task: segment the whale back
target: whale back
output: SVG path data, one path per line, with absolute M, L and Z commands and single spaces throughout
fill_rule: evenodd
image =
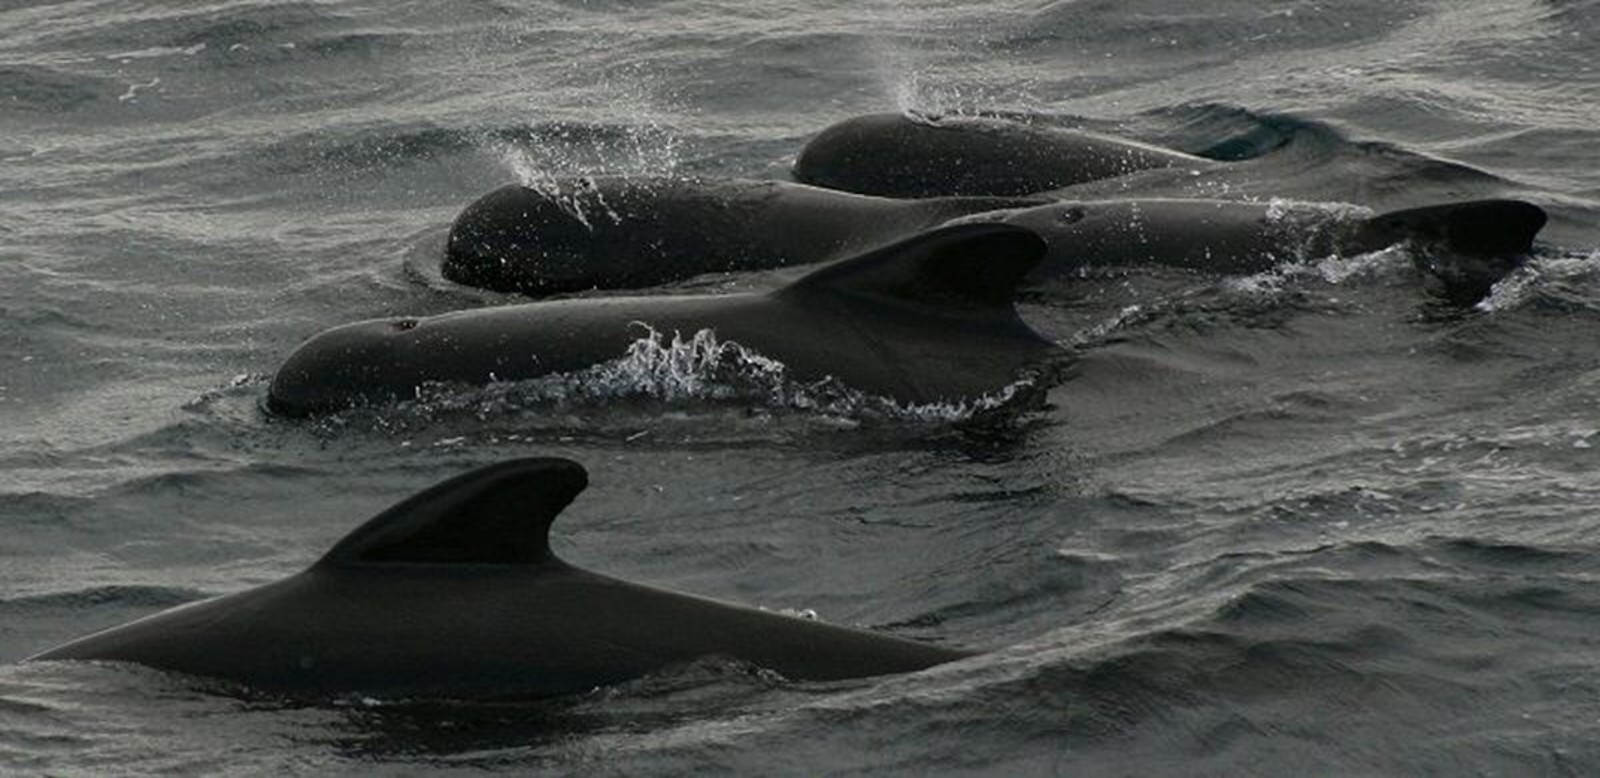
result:
M 447 480 L 389 508 L 347 535 L 319 561 L 317 567 L 357 565 L 367 563 L 536 564 L 555 560 L 548 545 L 549 529 L 555 518 L 587 487 L 587 473 L 579 463 L 559 458 L 527 458 L 500 463 Z
M 772 669 L 789 678 L 827 680 L 912 671 L 968 656 L 968 652 L 802 619 L 627 582 L 566 565 L 551 555 L 546 540 L 551 520 L 585 487 L 584 468 L 564 459 L 525 459 L 494 465 L 451 479 L 389 509 L 350 534 L 309 570 L 264 586 L 180 607 L 70 642 L 31 659 L 120 661 L 230 681 L 266 692 L 319 698 L 354 693 L 402 698 L 531 699 L 579 693 L 710 656 L 730 656 Z
M 833 293 L 909 302 L 950 310 L 1011 310 L 1015 295 L 1026 276 L 1044 257 L 1048 246 L 1040 236 L 1028 228 L 1002 223 L 967 223 L 938 228 L 876 250 L 823 267 L 804 276 L 779 293 L 791 295 Z
M 1011 197 L 1036 194 L 1143 170 L 1178 165 L 1197 167 L 1209 161 L 1176 151 L 1130 140 L 1053 127 L 999 116 L 932 116 L 925 114 L 878 113 L 850 118 L 822 130 L 805 145 L 796 158 L 792 172 L 796 180 L 820 187 L 882 197 L 913 198 L 948 196 L 982 196 Z

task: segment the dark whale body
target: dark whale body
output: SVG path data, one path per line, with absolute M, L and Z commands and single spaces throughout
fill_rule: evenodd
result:
M 731 272 L 814 263 L 844 257 L 933 228 L 959 216 L 1035 203 L 1017 198 L 945 198 L 911 201 L 853 195 L 780 181 L 682 179 L 650 177 L 605 177 L 555 180 L 545 190 L 510 184 L 490 192 L 464 209 L 451 226 L 440 271 L 447 280 L 479 288 L 537 296 L 594 289 L 643 288 L 711 272 Z
M 1154 168 L 1181 167 L 1201 169 L 1219 164 L 1210 160 L 1140 142 L 1084 132 L 1045 127 L 993 117 L 952 116 L 931 118 L 893 112 L 856 117 L 829 126 L 808 142 L 798 156 L 792 172 L 796 180 L 821 187 L 862 194 L 909 198 L 948 196 L 1016 196 L 1038 193 Z
M 1456 302 L 1476 302 L 1502 277 L 1524 261 L 1548 216 L 1539 206 L 1517 200 L 1480 200 L 1393 211 L 1372 216 L 1343 214 L 1305 204 L 1268 204 L 1213 200 L 1152 199 L 1067 202 L 968 217 L 959 221 L 990 220 L 1030 228 L 1047 241 L 1047 256 L 1030 276 L 1033 282 L 1068 276 L 1093 268 L 1169 266 L 1220 274 L 1246 274 L 1267 271 L 1291 261 L 1335 255 L 1353 256 L 1404 244 L 1412 248 L 1419 267 L 1443 295 Z
M 1366 253 L 1402 243 L 1413 243 L 1426 273 L 1451 300 L 1474 302 L 1524 258 L 1547 218 L 1540 207 L 1516 200 L 1485 200 L 1429 206 L 1368 216 L 1351 209 L 1341 212 L 1318 206 L 1182 199 L 1067 201 L 991 198 L 891 200 L 781 183 L 599 179 L 588 182 L 593 199 L 627 204 L 621 219 L 590 218 L 585 225 L 551 198 L 522 186 L 501 187 L 469 206 L 458 218 L 444 265 L 447 277 L 495 290 L 541 294 L 553 288 L 630 288 L 720 271 L 766 269 L 834 260 L 848 250 L 903 240 L 939 222 L 999 222 L 1026 227 L 1046 241 L 1046 256 L 1029 275 L 1030 283 L 1070 277 L 1087 269 L 1164 265 L 1220 274 L 1255 273 L 1301 258 Z
M 301 345 L 272 378 L 267 406 L 280 414 L 307 415 L 412 397 L 432 383 L 477 385 L 574 372 L 623 356 L 647 326 L 660 332 L 690 335 L 706 330 L 781 363 L 787 378 L 806 383 L 833 378 L 852 388 L 907 403 L 959 402 L 995 393 L 1015 381 L 1020 370 L 1060 351 L 1021 321 L 1012 305 L 1016 287 L 1044 254 L 1044 242 L 1024 228 L 994 223 L 944 227 L 863 255 L 827 265 L 778 290 L 761 293 L 573 299 L 469 310 L 425 318 L 394 318 L 360 322 L 327 330 Z
M 551 554 L 547 539 L 551 522 L 588 484 L 583 467 L 563 459 L 524 459 L 489 466 L 439 484 L 391 508 L 355 530 L 310 569 L 273 584 L 181 607 L 85 637 L 34 656 L 31 660 L 108 660 L 233 681 L 261 691 L 311 698 L 358 694 L 411 698 L 530 699 L 579 693 L 710 655 L 728 656 L 774 670 L 792 679 L 826 680 L 915 671 L 970 655 L 964 652 L 638 585 L 575 568 Z

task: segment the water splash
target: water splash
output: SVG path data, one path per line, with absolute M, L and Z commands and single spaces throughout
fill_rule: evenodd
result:
M 604 195 L 592 177 L 585 176 L 568 178 L 561 178 L 554 175 L 547 168 L 539 166 L 520 156 L 515 156 L 507 161 L 521 185 L 536 191 L 577 221 L 591 233 L 595 228 L 588 215 L 592 212 L 607 219 L 613 224 L 620 224 L 623 218 L 605 199 Z
M 674 330 L 670 336 L 643 323 L 636 323 L 644 332 L 620 358 L 577 371 L 465 389 L 458 385 L 438 384 L 421 387 L 414 398 L 383 410 L 377 426 L 408 427 L 412 421 L 424 422 L 454 414 L 469 413 L 481 419 L 537 411 L 563 411 L 640 400 L 673 404 L 711 402 L 855 421 L 878 419 L 931 423 L 957 422 L 1006 406 L 1037 381 L 1030 374 L 981 397 L 909 404 L 856 389 L 832 377 L 810 382 L 793 380 L 782 363 L 735 342 L 720 339 L 714 330 L 703 329 L 686 336 Z M 331 430 L 348 425 L 349 418 L 341 418 L 324 425 Z
M 932 124 L 945 117 L 982 116 L 987 110 L 1003 106 L 1025 114 L 1044 114 L 1047 106 L 1035 96 L 1043 92 L 1037 77 L 1018 77 L 1016 81 L 998 82 L 996 64 L 1005 58 L 1004 34 L 989 35 L 990 28 L 1004 29 L 1003 14 L 995 13 L 986 18 L 975 18 L 968 12 L 943 21 L 935 15 L 919 16 L 912 29 L 871 39 L 866 54 L 885 97 L 908 119 Z
M 1309 218 L 1313 221 L 1321 221 L 1331 218 L 1352 221 L 1369 218 L 1375 214 L 1369 207 L 1339 202 L 1306 201 L 1287 198 L 1273 197 L 1267 203 L 1266 217 L 1270 223 L 1286 222 L 1291 225 Z
M 735 342 L 719 340 L 713 330 L 702 329 L 686 339 L 675 330 L 669 343 L 662 333 L 646 324 L 635 323 L 646 331 L 647 335 L 631 343 L 623 358 L 565 376 L 568 386 L 563 387 L 565 395 L 602 399 L 633 396 L 676 402 L 699 399 L 721 400 L 730 399 L 784 384 L 784 366 Z
M 591 218 L 598 216 L 618 222 L 621 218 L 593 182 L 596 176 L 669 177 L 678 171 L 682 157 L 682 139 L 668 118 L 670 102 L 662 100 L 648 74 L 627 68 L 617 77 L 581 78 L 587 99 L 594 100 L 595 92 L 605 96 L 599 100 L 617 115 L 615 122 L 594 122 L 595 113 L 587 103 L 578 114 L 586 118 L 581 122 L 558 122 L 536 125 L 528 132 L 510 136 L 485 136 L 480 142 L 518 182 L 549 198 L 586 227 L 593 228 Z
M 1074 333 L 1070 340 L 1071 345 L 1077 347 L 1091 346 L 1102 342 L 1112 335 L 1151 317 L 1146 305 L 1131 304 L 1121 308 L 1109 318 Z
M 1376 251 L 1346 256 L 1337 254 L 1314 257 L 1301 256 L 1288 260 L 1269 270 L 1254 274 L 1226 279 L 1222 286 L 1226 290 L 1247 295 L 1276 295 L 1285 292 L 1296 280 L 1313 279 L 1335 286 L 1373 281 L 1406 272 L 1414 266 L 1414 260 L 1409 248 L 1402 243 Z
M 1566 293 L 1574 287 L 1593 289 L 1600 281 L 1600 250 L 1582 252 L 1569 252 L 1553 256 L 1536 257 L 1512 272 L 1493 286 L 1489 294 L 1475 305 L 1476 309 L 1485 312 L 1497 312 L 1514 310 L 1543 295 L 1555 297 L 1570 297 L 1576 300 L 1587 301 L 1594 298 L 1594 292 L 1580 290 L 1573 294 Z
M 1400 244 L 1375 251 L 1356 254 L 1327 253 L 1327 246 L 1336 246 L 1342 231 L 1374 215 L 1370 208 L 1344 203 L 1313 202 L 1274 198 L 1268 202 L 1264 218 L 1273 244 L 1284 247 L 1282 255 L 1272 254 L 1273 265 L 1269 270 L 1228 279 L 1222 284 L 1227 290 L 1249 294 L 1274 294 L 1282 292 L 1287 284 L 1297 279 L 1312 278 L 1334 285 L 1377 278 L 1411 266 L 1412 260 L 1408 247 Z
M 204 390 L 197 396 L 182 405 L 183 410 L 193 412 L 205 411 L 220 401 L 242 396 L 252 396 L 265 390 L 271 383 L 272 375 L 268 373 L 241 373 L 233 376 L 224 383 Z
M 974 118 L 988 116 L 1003 108 L 1006 113 L 1020 116 L 1045 115 L 1047 108 L 1033 96 L 1036 82 L 1030 79 L 1006 88 L 997 88 L 975 76 L 970 78 L 928 65 L 899 64 L 887 66 L 892 74 L 883 76 L 889 96 L 898 111 L 912 121 L 933 126 L 948 118 Z

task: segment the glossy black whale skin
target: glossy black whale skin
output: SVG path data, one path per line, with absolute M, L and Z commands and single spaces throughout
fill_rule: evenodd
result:
M 89 660 L 131 662 L 165 670 L 231 681 L 264 692 L 312 698 L 360 694 L 395 698 L 528 699 L 579 693 L 714 654 L 747 661 L 795 679 L 826 680 L 915 671 L 970 655 L 965 652 L 634 584 L 573 567 L 551 554 L 548 543 L 549 524 L 588 484 L 584 468 L 566 459 L 534 458 L 499 463 L 456 477 L 409 498 L 357 528 L 307 571 L 265 586 L 180 607 L 47 650 L 29 660 Z
M 866 247 L 892 243 L 948 223 L 1001 222 L 1028 228 L 1045 241 L 1046 255 L 1028 276 L 1030 284 L 1073 277 L 1088 269 L 1166 266 L 1219 274 L 1254 273 L 1297 259 L 1364 253 L 1406 242 L 1415 245 L 1421 270 L 1451 298 L 1472 303 L 1525 258 L 1547 217 L 1539 206 L 1516 200 L 1481 200 L 1441 204 L 1365 216 L 1360 210 L 1205 199 L 1043 200 L 965 197 L 896 201 L 776 182 L 705 182 L 659 179 L 597 179 L 586 183 L 592 202 L 606 202 L 612 209 L 579 219 L 573 207 L 535 190 L 515 185 L 499 188 L 467 207 L 457 219 L 444 258 L 445 276 L 487 289 L 537 295 L 572 289 L 624 289 L 687 279 L 704 273 L 769 269 L 826 262 Z
M 846 257 L 932 229 L 960 216 L 1043 202 L 1019 198 L 953 197 L 922 200 L 900 200 L 851 194 L 783 181 L 719 180 L 664 177 L 603 177 L 557 179 L 538 189 L 516 184 L 501 186 L 468 205 L 452 223 L 440 266 L 444 278 L 469 286 L 536 297 L 595 289 L 637 289 L 714 272 L 732 272 L 817 263 Z
M 1217 162 L 1153 145 L 1105 135 L 1041 126 L 995 117 L 969 116 L 927 117 L 893 112 L 854 117 L 827 127 L 808 142 L 798 156 L 793 171 L 796 180 L 821 187 L 860 194 L 908 198 L 947 196 L 1016 196 L 1034 194 L 1149 169 L 1175 167 L 1195 170 L 1216 166 Z
M 1548 218 L 1541 207 L 1519 200 L 1477 200 L 1420 207 L 1365 216 L 1336 213 L 1317 206 L 1186 199 L 1146 199 L 1140 200 L 1067 201 L 966 217 L 958 221 L 995 221 L 1025 227 L 1041 235 L 1048 245 L 1046 257 L 1029 277 L 1035 281 L 1074 275 L 1093 267 L 1168 266 L 1219 274 L 1257 273 L 1295 260 L 1336 255 L 1351 256 L 1405 244 L 1411 246 L 1421 268 L 1453 297 L 1476 301 L 1491 285 L 1524 261 Z
M 290 356 L 271 381 L 267 407 L 284 415 L 308 415 L 413 397 L 427 384 L 482 385 L 576 371 L 620 357 L 649 329 L 687 336 L 706 330 L 783 364 L 786 378 L 805 383 L 833 378 L 854 389 L 906 403 L 960 402 L 996 393 L 1015 381 L 1022 369 L 1060 352 L 1018 318 L 1013 298 L 1018 284 L 1044 255 L 1044 243 L 1026 228 L 1000 224 L 969 224 L 941 228 L 859 256 L 826 265 L 775 291 L 721 295 L 616 297 L 561 300 L 469 310 L 425 318 L 388 318 L 335 327 L 311 338 Z

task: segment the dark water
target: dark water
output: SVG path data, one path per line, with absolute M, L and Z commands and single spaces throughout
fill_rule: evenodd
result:
M 618 576 L 993 653 L 909 676 L 818 686 L 715 660 L 576 699 L 519 707 L 352 700 L 318 708 L 247 698 L 133 667 L 0 665 L 0 773 L 573 772 L 1232 774 L 1594 774 L 1600 767 L 1600 231 L 1599 3 L 1588 0 L 1107 2 L 885 3 L 152 3 L 122 1 L 0 4 L 0 661 L 10 662 L 92 629 L 293 573 L 380 507 L 465 468 L 530 453 L 567 455 L 587 464 L 594 485 L 556 526 L 560 553 Z M 1439 304 L 1400 252 L 1304 261 L 1265 276 L 1220 278 L 1170 271 L 1090 278 L 1029 296 L 1027 319 L 1078 353 L 1060 384 L 1024 390 L 999 419 L 835 397 L 821 409 L 677 352 L 620 364 L 607 376 L 299 424 L 261 413 L 266 375 L 309 333 L 359 317 L 434 312 L 504 300 L 440 282 L 432 252 L 439 229 L 468 201 L 502 182 L 594 173 L 783 177 L 804 139 L 833 120 L 893 108 L 934 112 L 1004 110 L 1241 161 L 1213 172 L 1145 174 L 1085 188 L 1091 194 L 1175 194 L 1385 208 L 1484 196 L 1525 197 L 1552 213 L 1535 258 L 1472 310 Z

